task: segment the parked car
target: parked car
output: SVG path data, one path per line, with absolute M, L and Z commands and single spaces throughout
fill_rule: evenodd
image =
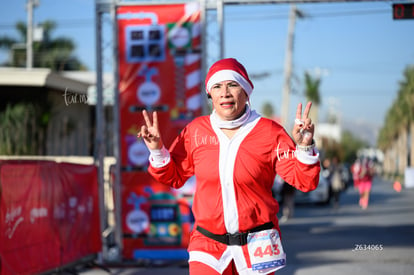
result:
M 317 188 L 315 190 L 308 192 L 303 192 L 298 190 L 296 191 L 295 200 L 296 203 L 309 203 L 326 204 L 330 202 L 331 196 L 331 189 L 330 184 L 326 176 L 323 171 L 321 171 Z
M 331 190 L 329 182 L 325 174 L 321 170 L 318 186 L 315 190 L 308 192 L 303 192 L 296 189 L 295 198 L 295 202 L 299 204 L 305 203 L 309 203 L 326 204 L 330 202 L 331 196 Z M 283 181 L 278 175 L 275 180 L 275 183 L 273 187 L 273 192 L 274 196 L 280 204 L 283 204 L 283 197 L 281 194 L 283 183 Z

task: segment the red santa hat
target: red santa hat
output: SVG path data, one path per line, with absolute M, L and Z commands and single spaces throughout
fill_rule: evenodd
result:
M 222 81 L 228 80 L 232 80 L 237 82 L 242 87 L 249 97 L 250 97 L 254 87 L 248 76 L 248 74 L 244 66 L 235 59 L 233 58 L 225 58 L 227 59 L 222 59 L 213 64 L 210 68 L 207 74 L 205 82 L 206 86 L 206 90 L 209 95 L 210 90 L 213 85 Z

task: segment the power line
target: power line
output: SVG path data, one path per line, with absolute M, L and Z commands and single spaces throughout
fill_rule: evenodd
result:
M 381 9 L 359 10 L 337 11 L 331 11 L 312 13 L 305 13 L 309 17 L 315 18 L 316 17 L 331 17 L 354 16 L 358 16 L 374 14 L 380 14 L 391 13 L 391 8 L 386 9 Z M 242 14 L 238 13 L 237 15 L 229 14 L 225 18 L 232 21 L 238 21 L 242 20 L 245 21 L 256 20 L 287 19 L 288 15 L 279 11 L 277 13 L 271 14 L 253 13 L 249 10 L 246 14 Z M 81 19 L 52 21 L 56 22 L 58 28 L 78 28 L 86 26 L 93 28 L 94 24 L 94 18 L 83 18 Z M 0 24 L 0 29 L 15 29 L 16 26 L 15 23 L 9 23 L 5 22 Z M 41 25 L 41 22 L 37 24 Z
M 44 20 L 47 21 L 53 21 L 56 23 L 56 27 L 63 28 L 76 28 L 80 27 L 89 26 L 94 29 L 94 22 L 95 22 L 93 18 L 84 18 L 86 19 L 66 20 L 61 20 L 57 21 L 51 20 Z M 0 29 L 15 29 L 17 24 L 13 23 L 0 23 Z M 42 22 L 39 22 L 38 25 L 42 25 Z
M 391 9 L 379 9 L 375 10 L 361 10 L 343 11 L 335 12 L 335 11 L 315 13 L 308 13 L 304 12 L 307 17 L 314 18 L 331 17 L 358 16 L 378 14 L 384 14 L 391 13 Z M 264 20 L 268 20 L 287 19 L 289 15 L 285 14 L 270 14 L 266 15 L 260 14 L 250 14 L 248 15 L 242 15 L 238 14 L 235 16 L 227 16 L 226 19 L 233 21 L 246 21 L 259 20 L 257 19 Z

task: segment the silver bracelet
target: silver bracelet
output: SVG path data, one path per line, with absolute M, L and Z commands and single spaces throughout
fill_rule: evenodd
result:
M 301 151 L 308 152 L 313 152 L 314 147 L 315 149 L 315 144 L 314 140 L 312 140 L 312 144 L 310 145 L 305 146 L 297 145 L 297 149 Z

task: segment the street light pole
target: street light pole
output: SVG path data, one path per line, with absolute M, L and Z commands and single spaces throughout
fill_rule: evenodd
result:
M 287 128 L 289 123 L 288 119 L 289 113 L 290 96 L 291 88 L 292 64 L 293 47 L 294 39 L 294 34 L 296 15 L 297 12 L 296 7 L 293 3 L 291 6 L 289 18 L 288 34 L 286 54 L 285 60 L 284 75 L 284 83 L 282 93 L 281 119 L 282 125 Z
M 38 0 L 27 0 L 27 7 L 26 5 L 27 13 L 27 20 L 26 41 L 26 68 L 28 69 L 32 69 L 33 65 L 33 8 L 38 6 L 39 2 Z
M 32 46 L 33 36 L 33 2 L 32 0 L 28 0 L 27 3 L 27 27 L 26 34 L 27 32 L 26 39 L 26 67 L 27 69 L 31 69 L 33 64 L 33 59 L 32 61 L 33 55 L 33 50 Z

